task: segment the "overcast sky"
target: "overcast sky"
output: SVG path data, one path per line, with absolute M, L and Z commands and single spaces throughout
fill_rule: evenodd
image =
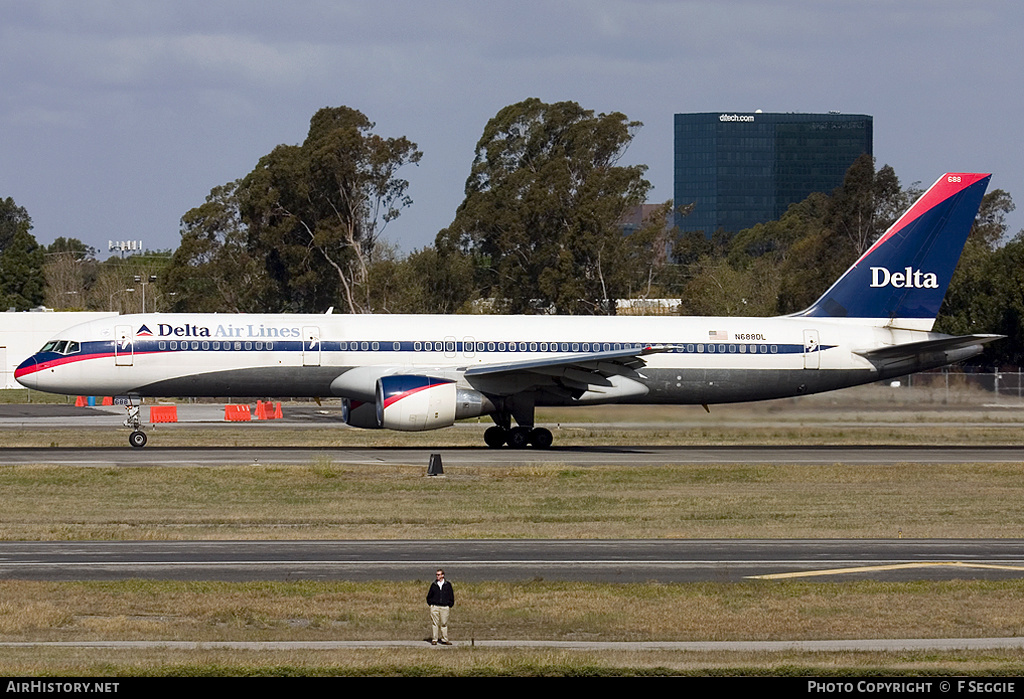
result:
M 874 151 L 878 165 L 892 164 L 903 183 L 931 184 L 944 171 L 994 172 L 991 188 L 1009 190 L 1022 208 L 1011 217 L 1013 233 L 1024 226 L 1024 180 L 1020 117 L 1024 4 L 1016 0 L 815 0 L 647 2 L 581 1 L 472 2 L 300 0 L 281 3 L 198 1 L 0 0 L 0 198 L 10 197 L 29 211 L 40 244 L 60 236 L 80 238 L 107 256 L 107 240 L 142 239 L 148 249 L 177 247 L 180 216 L 203 201 L 212 188 L 245 175 L 277 144 L 302 142 L 312 115 L 319 107 L 345 105 L 365 112 L 382 136 L 407 136 L 425 153 L 419 166 L 404 170 L 415 203 L 387 228 L 387 238 L 405 252 L 430 244 L 461 202 L 476 143 L 488 119 L 506 105 L 534 96 L 547 102 L 573 100 L 597 112 L 619 111 L 644 123 L 625 159 L 647 165 L 653 202 L 672 198 L 672 114 L 679 112 L 858 112 L 874 116 Z

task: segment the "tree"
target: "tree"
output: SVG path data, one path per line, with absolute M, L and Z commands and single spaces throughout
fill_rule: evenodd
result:
M 915 187 L 904 193 L 893 169 L 886 165 L 876 171 L 874 159 L 868 155 L 861 155 L 847 171 L 842 185 L 827 198 L 827 205 L 812 212 L 800 222 L 804 232 L 794 244 L 783 270 L 783 286 L 780 297 L 779 312 L 788 313 L 799 311 L 809 306 L 884 233 L 915 197 Z
M 43 250 L 31 233 L 32 226 L 31 219 L 25 209 L 17 205 L 11 197 L 0 200 L 0 307 L 27 310 L 43 303 L 45 283 L 42 270 L 44 259 Z
M 168 250 L 159 250 L 134 255 L 124 258 L 115 255 L 97 264 L 95 281 L 89 287 L 86 297 L 86 307 L 92 310 L 115 311 L 122 313 L 134 313 L 164 311 L 168 308 L 165 295 L 161 293 L 161 286 L 167 275 L 172 253 Z M 156 276 L 155 283 L 150 280 Z
M 979 362 L 1024 364 L 1024 298 L 1021 294 L 1024 282 L 1024 230 L 1004 246 L 1000 244 L 1007 234 L 1006 215 L 1016 209 L 1012 197 L 1003 190 L 997 189 L 986 194 L 951 281 L 935 326 L 935 331 L 952 334 L 995 333 L 1006 335 L 1008 339 L 986 345 Z
M 873 158 L 863 155 L 848 169 L 843 185 L 830 194 L 813 193 L 804 200 L 793 204 L 779 220 L 762 223 L 741 231 L 730 239 L 717 233 L 710 242 L 693 235 L 684 236 L 677 245 L 675 256 L 687 281 L 682 302 L 682 312 L 713 315 L 771 315 L 797 312 L 809 306 L 885 231 L 919 194 L 916 183 L 906 190 L 902 190 L 893 168 L 884 166 L 876 172 Z
M 617 224 L 628 208 L 642 204 L 651 184 L 642 178 L 647 167 L 617 165 L 640 124 L 619 113 L 597 115 L 574 102 L 547 104 L 533 98 L 504 108 L 489 121 L 477 145 L 473 164 L 465 188 L 465 197 L 451 225 L 437 234 L 438 251 L 468 255 L 476 262 L 477 286 L 485 296 L 504 302 L 506 311 L 517 313 L 554 309 L 557 313 L 594 314 L 614 312 L 613 298 L 624 295 L 630 281 L 630 270 L 622 268 L 631 244 Z
M 260 159 L 255 169 L 239 180 L 213 189 L 204 204 L 188 211 L 181 221 L 182 244 L 172 260 L 165 291 L 175 294 L 173 305 L 178 310 L 293 312 L 322 312 L 331 306 L 350 312 L 372 312 L 379 297 L 372 288 L 374 258 L 380 237 L 387 225 L 412 203 L 407 194 L 408 182 L 396 175 L 403 166 L 418 163 L 422 155 L 406 137 L 385 138 L 373 133 L 374 124 L 358 111 L 347 107 L 323 108 L 313 115 L 306 140 L 300 145 L 280 145 Z
M 29 231 L 32 227 L 31 219 L 26 209 L 17 205 L 12 198 L 0 199 L 0 250 L 6 249 L 19 231 Z
M 238 191 L 241 216 L 249 231 L 249 250 L 265 254 L 267 274 L 278 296 L 270 301 L 273 310 L 321 311 L 340 302 L 351 313 L 372 311 L 369 271 L 376 245 L 387 224 L 413 202 L 407 195 L 408 182 L 396 175 L 403 166 L 418 163 L 423 155 L 406 137 L 384 138 L 372 132 L 374 125 L 361 112 L 347 107 L 321 109 L 312 117 L 308 135 L 302 146 L 279 146 L 261 160 L 254 171 L 240 182 Z
M 886 165 L 876 171 L 873 156 L 865 154 L 857 159 L 845 174 L 843 183 L 832 195 L 825 224 L 833 233 L 835 237 L 854 259 L 864 253 L 912 202 L 912 193 L 904 193 L 892 167 Z
M 59 237 L 46 248 L 43 272 L 45 283 L 46 305 L 56 309 L 80 309 L 87 306 L 86 294 L 95 281 L 97 272 L 97 262 L 95 258 L 95 249 L 76 238 Z
M 266 306 L 265 297 L 270 284 L 264 264 L 250 251 L 248 231 L 242 220 L 237 195 L 237 181 L 213 189 L 204 204 L 187 212 L 181 219 L 181 243 L 174 253 L 161 286 L 165 293 L 173 294 L 172 309 L 180 311 L 245 313 L 261 311 Z
M 383 246 L 382 254 L 378 254 L 369 269 L 370 286 L 373 306 L 376 312 L 446 314 L 479 310 L 472 308 L 472 303 L 477 297 L 472 288 L 473 280 L 473 268 L 471 259 L 461 254 L 444 256 L 432 245 L 413 252 L 400 259 L 390 246 Z

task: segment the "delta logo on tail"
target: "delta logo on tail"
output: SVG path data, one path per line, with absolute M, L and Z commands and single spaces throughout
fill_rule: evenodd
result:
M 878 288 L 888 286 L 899 288 L 909 288 L 938 289 L 937 275 L 933 273 L 924 273 L 920 270 L 916 270 L 911 267 L 906 267 L 903 272 L 892 272 L 884 267 L 871 267 L 871 288 Z

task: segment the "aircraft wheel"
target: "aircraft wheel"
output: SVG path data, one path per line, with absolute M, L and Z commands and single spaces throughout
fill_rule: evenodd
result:
M 484 434 L 484 440 L 488 447 L 493 448 L 501 448 L 506 442 L 507 438 L 507 434 L 506 430 L 496 425 L 487 429 Z
M 137 430 L 131 433 L 129 437 L 129 442 L 132 447 L 136 448 L 140 448 L 145 446 L 147 442 L 147 437 L 144 432 Z
M 531 430 L 520 426 L 510 430 L 507 435 L 507 442 L 510 448 L 517 449 L 521 449 L 525 448 L 529 445 L 530 441 Z
M 541 449 L 547 449 L 553 444 L 553 436 L 549 429 L 543 428 L 536 428 L 531 432 L 530 441 L 534 447 Z

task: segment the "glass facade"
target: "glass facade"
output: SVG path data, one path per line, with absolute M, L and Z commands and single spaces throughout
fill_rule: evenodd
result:
M 867 115 L 827 114 L 715 113 L 675 114 L 674 127 L 674 204 L 678 206 L 694 203 L 696 207 L 689 216 L 678 218 L 676 222 L 683 231 L 700 230 L 708 237 L 719 227 L 733 233 L 759 223 L 779 218 L 791 204 L 801 201 L 814 192 L 830 192 L 841 185 L 846 171 L 861 154 L 872 154 L 872 117 Z

